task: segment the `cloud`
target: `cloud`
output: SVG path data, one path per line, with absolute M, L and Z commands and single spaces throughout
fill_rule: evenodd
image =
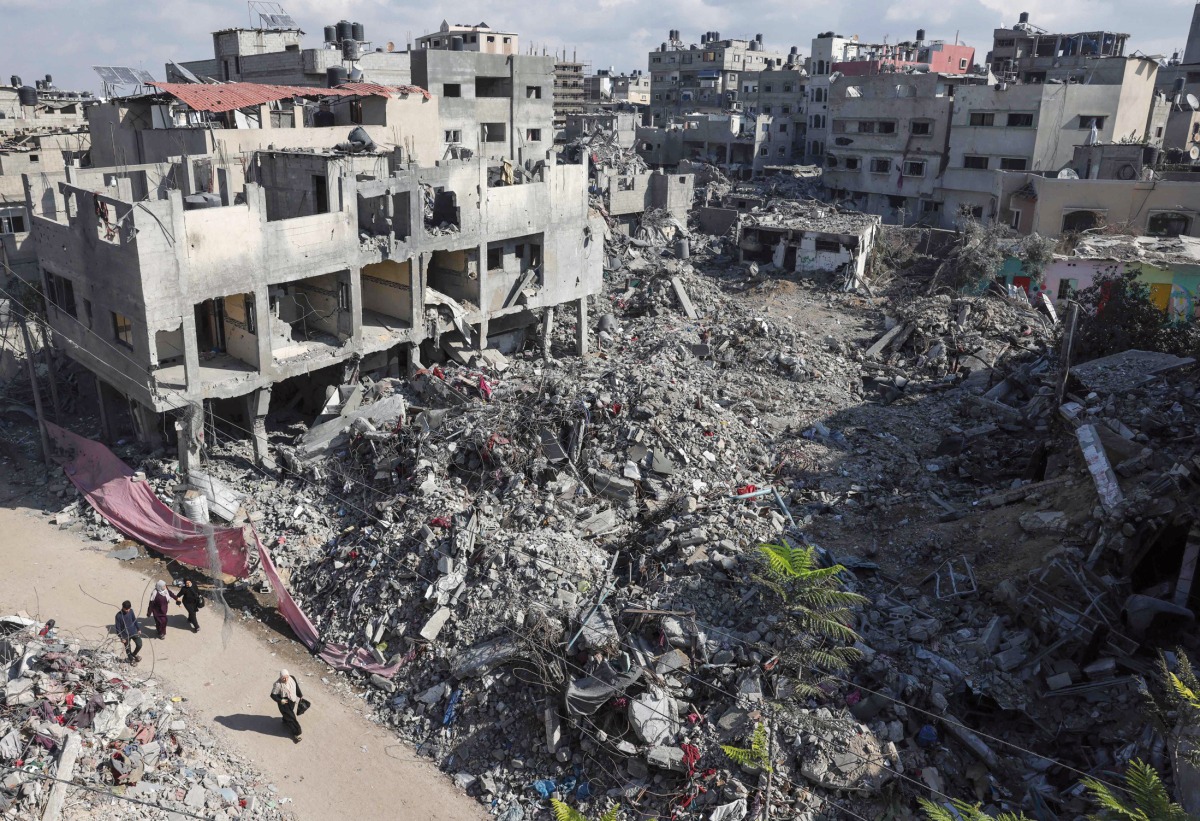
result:
M 990 48 L 993 28 L 1014 25 L 1019 9 L 1029 10 L 1033 24 L 1058 31 L 1117 30 L 1132 34 L 1130 48 L 1164 55 L 1184 45 L 1191 18 L 1192 0 L 1159 0 L 1149 15 L 1127 0 L 940 0 L 850 0 L 833 6 L 824 0 L 601 0 L 593 5 L 541 0 L 501 5 L 475 0 L 435 5 L 399 4 L 391 0 L 283 0 L 283 5 L 308 33 L 307 45 L 318 45 L 322 27 L 343 18 L 363 22 L 369 40 L 401 44 L 437 28 L 444 18 L 454 22 L 486 22 L 499 29 L 518 32 L 526 49 L 573 52 L 594 67 L 614 66 L 619 70 L 646 69 L 648 53 L 662 43 L 670 29 L 682 29 L 685 41 L 698 42 L 702 31 L 717 30 L 724 36 L 749 37 L 762 32 L 769 49 L 785 52 L 795 44 L 806 54 L 816 33 L 830 30 L 872 41 L 909 39 L 922 27 L 930 39 L 960 40 L 976 47 L 981 60 Z M 245 5 L 234 0 L 158 0 L 154 3 L 130 4 L 110 0 L 82 3 L 59 0 L 0 0 L 4 23 L 0 28 L 0 71 L 32 76 L 52 73 L 60 87 L 99 90 L 92 64 L 123 64 L 144 67 L 161 77 L 165 61 L 211 58 L 213 30 L 248 24 Z M 45 39 L 32 34 L 53 29 L 55 49 L 44 48 Z

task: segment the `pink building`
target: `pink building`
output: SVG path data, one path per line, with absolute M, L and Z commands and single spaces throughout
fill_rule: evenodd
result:
M 925 67 L 932 73 L 963 75 L 969 73 L 974 63 L 975 48 L 960 44 L 948 44 L 935 41 L 927 44 L 908 44 L 859 46 L 859 56 L 855 59 L 833 63 L 833 70 L 849 77 L 874 75 L 883 73 L 898 72 L 917 67 Z

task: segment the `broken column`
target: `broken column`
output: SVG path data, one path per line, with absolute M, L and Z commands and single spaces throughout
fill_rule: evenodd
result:
M 542 358 L 548 361 L 551 357 L 551 339 L 554 322 L 555 307 L 551 306 L 546 308 L 543 315 L 542 330 Z
M 588 334 L 587 321 L 588 313 L 587 298 L 583 297 L 575 302 L 577 319 L 576 337 L 577 353 L 580 356 L 586 355 L 588 351 Z
M 265 424 L 266 417 L 269 411 L 272 390 L 270 386 L 253 391 L 248 397 L 249 415 L 252 419 L 252 437 L 256 463 L 267 469 L 274 469 L 276 465 L 270 453 Z
M 200 467 L 201 454 L 204 446 L 204 418 L 203 405 L 199 403 L 189 403 L 181 409 L 181 414 L 177 418 L 175 424 L 180 472 L 185 475 L 190 471 Z

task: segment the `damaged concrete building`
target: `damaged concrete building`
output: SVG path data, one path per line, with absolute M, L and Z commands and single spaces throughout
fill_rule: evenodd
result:
M 844 277 L 849 290 L 864 281 L 867 264 L 882 223 L 880 217 L 854 212 L 843 212 L 824 206 L 794 202 L 782 202 L 769 209 L 755 209 L 737 222 L 736 239 L 740 262 L 774 266 L 774 270 L 803 275 L 822 273 L 838 274 Z
M 149 442 L 162 439 L 164 412 L 180 409 L 180 443 L 195 443 L 205 403 L 220 403 L 219 416 L 253 425 L 260 458 L 273 386 L 289 381 L 289 393 L 342 382 L 347 373 L 394 375 L 446 357 L 469 361 L 477 350 L 495 366 L 503 357 L 490 349 L 566 304 L 578 315 L 579 346 L 586 346 L 587 297 L 600 289 L 605 224 L 589 210 L 586 167 L 559 163 L 555 155 L 512 137 L 511 122 L 550 133 L 550 100 L 524 114 L 510 112 L 511 85 L 526 84 L 525 65 L 542 75 L 543 60 L 430 49 L 412 54 L 413 74 L 423 80 L 434 67 L 460 67 L 471 88 L 488 80 L 471 69 L 482 60 L 505 64 L 505 98 L 440 98 L 417 87 L 351 83 L 335 89 L 248 84 L 159 84 L 154 93 L 108 102 L 93 123 L 105 132 L 96 157 L 136 157 L 137 161 L 26 178 L 26 195 L 53 331 L 68 354 L 96 374 L 109 429 L 122 407 L 132 407 L 135 431 Z M 444 131 L 460 120 L 484 150 L 448 155 Z M 498 120 L 507 136 L 493 140 L 478 115 Z M 330 111 L 331 125 L 311 125 L 313 112 Z
M 30 219 L 26 206 L 22 175 L 60 172 L 67 166 L 77 166 L 88 162 L 90 140 L 87 128 L 87 113 L 98 101 L 91 93 L 62 90 L 56 87 L 50 74 L 29 86 L 14 74 L 7 85 L 0 84 L 0 266 L 25 279 L 37 279 L 36 253 L 30 238 Z

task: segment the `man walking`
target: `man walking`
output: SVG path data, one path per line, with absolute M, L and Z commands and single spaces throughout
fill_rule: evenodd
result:
M 190 579 L 185 579 L 178 594 L 172 594 L 176 603 L 183 605 L 187 613 L 188 622 L 194 633 L 199 631 L 197 616 L 197 610 L 203 607 L 203 602 L 200 592 Z
M 138 618 L 132 609 L 132 605 L 129 600 L 125 600 L 115 618 L 115 629 L 117 636 L 122 642 L 126 651 L 128 663 L 135 664 L 139 662 L 139 656 L 143 643 L 140 634 L 140 624 Z

